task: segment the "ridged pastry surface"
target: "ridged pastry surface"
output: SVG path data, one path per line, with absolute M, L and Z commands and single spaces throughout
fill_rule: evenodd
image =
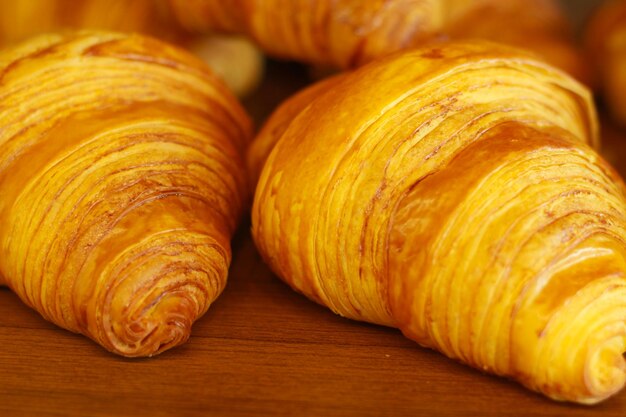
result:
M 563 73 L 518 50 L 485 42 L 465 42 L 415 50 L 376 61 L 350 74 L 334 77 L 293 97 L 274 113 L 251 147 L 247 162 L 260 173 L 253 208 L 253 235 L 261 254 L 276 274 L 296 290 L 345 317 L 399 328 L 411 339 L 479 369 L 515 380 L 554 399 L 594 404 L 621 390 L 626 380 L 626 204 L 623 181 L 592 149 L 598 145 L 596 116 L 589 91 Z
M 248 196 L 243 153 L 251 134 L 250 120 L 235 99 L 199 60 L 178 49 L 149 38 L 135 35 L 84 32 L 71 34 L 43 36 L 0 53 L 0 269 L 1 278 L 19 297 L 49 320 L 69 330 L 85 334 L 112 352 L 127 356 L 150 356 L 184 342 L 189 336 L 192 323 L 206 311 L 225 286 L 230 256 L 230 240 Z

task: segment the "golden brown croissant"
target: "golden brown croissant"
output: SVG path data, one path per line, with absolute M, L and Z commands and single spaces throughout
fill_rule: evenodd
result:
M 355 67 L 392 52 L 421 45 L 427 42 L 450 37 L 457 39 L 480 38 L 497 41 L 533 50 L 545 59 L 584 81 L 588 81 L 589 75 L 571 38 L 571 28 L 555 0 L 367 0 L 169 0 L 183 25 L 192 30 L 201 31 L 218 30 L 246 34 L 256 41 L 266 52 L 277 57 L 293 59 L 318 65 L 345 68 Z
M 200 317 L 224 288 L 231 255 L 229 242 L 248 195 L 242 154 L 251 134 L 250 120 L 236 100 L 199 60 L 174 47 L 137 35 L 79 33 L 44 36 L 0 53 L 0 180 L 0 277 L 21 299 L 51 321 L 67 329 L 87 335 L 112 352 L 127 356 L 151 356 L 186 341 L 193 322 Z
M 594 64 L 602 92 L 609 108 L 615 120 L 623 126 L 626 126 L 626 0 L 615 0 L 606 2 L 596 13 L 589 23 L 586 34 L 586 43 L 591 60 Z
M 411 339 L 479 369 L 514 379 L 555 399 L 595 404 L 622 389 L 626 378 L 626 242 L 626 204 L 624 183 L 588 145 L 597 145 L 597 122 L 589 92 L 574 80 L 520 51 L 488 43 L 458 43 L 397 54 L 318 84 L 291 99 L 275 112 L 249 151 L 252 170 L 264 164 L 252 207 L 252 233 L 260 252 L 276 274 L 296 290 L 345 317 L 399 328 Z

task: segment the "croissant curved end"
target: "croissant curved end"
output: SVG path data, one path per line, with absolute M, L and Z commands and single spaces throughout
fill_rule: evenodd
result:
M 604 301 L 612 306 L 612 310 L 603 317 L 601 327 L 595 336 L 586 356 L 584 370 L 585 382 L 589 390 L 590 395 L 584 402 L 591 404 L 599 402 L 621 391 L 626 385 L 626 287 L 610 288 L 606 291 L 619 292 L 619 298 Z
M 586 367 L 588 371 L 585 375 L 585 379 L 587 384 L 590 389 L 591 395 L 587 402 L 591 404 L 599 402 L 619 392 L 626 384 L 626 360 L 624 356 L 626 353 L 626 330 L 622 335 L 618 335 L 608 339 L 593 352 L 591 354 Z
M 148 304 L 134 313 L 122 311 L 112 314 L 103 321 L 102 325 L 106 332 L 107 348 L 113 352 L 128 357 L 136 357 L 153 356 L 185 342 L 190 336 L 192 325 L 196 318 L 202 315 L 208 306 L 203 293 L 207 289 L 200 289 L 191 284 L 174 289 L 164 288 L 149 297 L 154 299 L 144 301 Z M 112 298 L 112 303 L 123 303 L 132 300 L 132 295 L 114 294 Z M 200 296 L 191 296 L 195 292 Z M 130 305 L 133 310 L 138 308 Z
M 594 404 L 602 401 L 621 391 L 626 384 L 626 287 L 623 281 L 613 278 L 607 278 L 589 284 L 566 302 L 552 317 L 543 331 L 537 344 L 537 354 L 534 367 L 528 367 L 534 370 L 534 382 L 521 378 L 529 387 L 544 392 L 555 400 L 570 400 L 574 397 L 578 403 Z M 581 380 L 580 385 L 574 384 L 566 385 L 558 381 L 572 381 Z
M 196 319 L 202 316 L 222 291 L 226 282 L 226 274 L 230 260 L 230 253 L 205 236 L 197 236 L 196 241 L 181 241 L 186 235 L 171 233 L 152 244 L 126 251 L 110 264 L 103 274 L 111 276 L 105 280 L 111 284 L 98 295 L 96 321 L 88 324 L 86 333 L 92 336 L 101 334 L 103 345 L 111 351 L 128 357 L 151 356 L 183 343 L 189 338 L 192 326 Z
M 105 348 L 125 356 L 151 356 L 185 342 L 189 337 L 193 322 L 204 313 L 224 289 L 231 252 L 224 252 L 225 248 L 205 236 L 198 236 L 195 241 L 180 241 L 187 236 L 171 233 L 166 238 L 162 237 L 154 246 L 141 247 L 125 253 L 110 265 L 105 274 L 116 274 L 115 278 L 106 280 L 112 283 L 99 297 L 100 314 L 95 314 L 97 331 L 105 335 Z
M 186 312 L 197 310 L 194 301 L 189 299 L 184 293 L 178 296 L 171 293 L 164 293 L 160 300 L 140 317 L 134 318 L 130 321 L 116 320 L 116 325 L 112 326 L 108 336 L 112 352 L 129 357 L 135 357 L 152 356 L 183 343 L 189 338 L 193 321 L 189 318 L 194 314 Z

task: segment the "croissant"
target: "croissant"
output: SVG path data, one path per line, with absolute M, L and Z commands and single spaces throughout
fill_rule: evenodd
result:
M 154 355 L 186 341 L 193 322 L 203 314 L 224 288 L 231 255 L 229 242 L 249 195 L 245 174 L 244 149 L 251 138 L 251 122 L 239 103 L 202 62 L 183 51 L 150 38 L 134 35 L 83 32 L 40 37 L 0 53 L 0 178 L 0 283 L 9 286 L 21 299 L 48 320 L 68 330 L 84 334 L 112 352 L 129 357 Z
M 330 78 L 292 97 L 273 114 L 249 150 L 250 169 L 261 170 L 252 208 L 252 234 L 262 256 L 276 274 L 296 290 L 344 317 L 399 328 L 408 338 L 483 371 L 515 379 L 527 387 L 556 399 L 594 404 L 620 391 L 626 380 L 626 288 L 626 190 L 619 176 L 590 146 L 598 146 L 596 117 L 589 90 L 564 74 L 516 49 L 478 41 L 423 48 L 377 60 L 354 72 Z
M 590 61 L 594 63 L 600 87 L 607 105 L 615 120 L 623 126 L 626 126 L 626 0 L 615 0 L 606 2 L 594 15 L 588 25 L 585 36 L 587 49 L 590 57 Z
M 346 68 L 358 66 L 384 54 L 416 45 L 435 35 L 442 25 L 442 0 L 306 0 L 302 1 L 286 0 L 170 0 L 171 8 L 185 28 L 198 32 L 217 30 L 248 35 L 266 52 L 273 56 L 341 68 Z
M 418 46 L 445 38 L 463 39 L 482 38 L 531 49 L 550 62 L 584 81 L 588 81 L 588 71 L 575 47 L 567 20 L 555 0 L 367 0 L 229 0 L 170 0 L 171 5 L 180 22 L 190 30 L 201 31 L 220 30 L 248 35 L 270 55 L 315 64 L 322 67 L 353 68 L 392 52 Z

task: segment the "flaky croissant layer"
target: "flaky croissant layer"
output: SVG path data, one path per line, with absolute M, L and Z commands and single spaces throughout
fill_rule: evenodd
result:
M 626 380 L 626 230 L 625 188 L 620 178 L 588 145 L 597 145 L 597 122 L 589 92 L 570 78 L 520 51 L 493 44 L 472 42 L 416 50 L 377 61 L 353 73 L 329 79 L 293 97 L 275 112 L 254 142 L 247 157 L 253 174 L 261 171 L 253 207 L 253 235 L 260 251 L 273 270 L 292 287 L 345 317 L 397 327 L 415 341 L 482 370 L 516 379 L 530 388 L 557 400 L 596 403 L 621 390 Z
M 112 352 L 127 356 L 150 356 L 179 344 L 188 339 L 192 323 L 203 314 L 224 288 L 230 259 L 230 239 L 248 195 L 242 154 L 251 134 L 250 121 L 236 100 L 199 60 L 173 47 L 142 36 L 101 33 L 78 33 L 40 37 L 0 54 L 0 172 L 0 277 L 27 303 L 51 321 L 67 329 L 87 335 Z

